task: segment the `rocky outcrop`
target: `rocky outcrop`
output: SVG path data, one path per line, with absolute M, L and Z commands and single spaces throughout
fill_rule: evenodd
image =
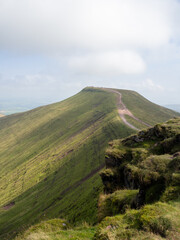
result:
M 101 178 L 104 186 L 104 194 L 105 196 L 99 205 L 101 216 L 103 216 L 101 206 L 105 209 L 107 214 L 103 215 L 112 215 L 112 211 L 107 209 L 106 203 L 112 201 L 118 204 L 118 200 L 113 198 L 113 196 L 117 196 L 116 192 L 117 190 L 120 197 L 121 191 L 128 190 L 127 194 L 127 199 L 130 194 L 129 190 L 138 190 L 136 196 L 133 195 L 133 201 L 128 202 L 130 208 L 139 208 L 145 204 L 150 203 L 169 198 L 171 200 L 180 196 L 180 122 L 180 118 L 176 118 L 162 124 L 158 124 L 151 128 L 141 131 L 137 134 L 121 140 L 116 140 L 110 143 L 106 153 L 106 157 L 105 161 L 106 165 L 106 169 L 100 173 Z M 116 207 L 116 213 L 121 211 L 124 207 L 121 201 L 119 211 Z M 124 200 L 126 197 L 123 191 L 123 198 Z M 112 204 L 108 203 L 109 208 Z M 168 194 L 169 190 L 172 194 Z

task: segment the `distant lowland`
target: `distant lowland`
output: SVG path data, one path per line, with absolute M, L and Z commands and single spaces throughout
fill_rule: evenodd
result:
M 12 114 L 17 113 L 18 113 L 30 110 L 31 109 L 24 108 L 20 108 L 16 107 L 18 108 L 12 108 L 4 109 L 4 107 L 1 111 L 0 109 L 0 117 L 1 117 Z
M 164 106 L 166 107 L 173 110 L 177 112 L 180 112 L 180 104 L 168 104 Z
M 22 101 L 1 100 L 0 98 L 0 117 L 6 116 L 11 114 L 24 112 L 32 109 L 36 107 L 46 105 L 47 103 L 41 102 L 37 102 L 25 101 L 23 104 Z M 167 104 L 163 106 L 166 108 L 168 108 L 175 111 L 180 113 L 180 104 Z
M 8 100 L 0 99 L 0 117 L 5 116 L 3 115 L 8 115 L 16 113 L 24 112 L 32 109 L 39 106 L 45 105 L 45 103 L 39 102 L 24 101 Z

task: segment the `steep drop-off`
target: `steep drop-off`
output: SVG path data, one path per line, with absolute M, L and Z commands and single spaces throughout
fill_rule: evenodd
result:
M 180 118 L 176 118 L 162 124 L 158 124 L 147 130 L 143 130 L 136 134 L 121 140 L 116 140 L 110 143 L 110 146 L 106 152 L 106 169 L 100 173 L 104 186 L 104 194 L 100 196 L 99 203 L 99 220 L 104 219 L 99 226 L 95 236 L 99 240 L 105 239 L 109 240 L 114 239 L 171 239 L 178 240 L 180 235 Z M 107 216 L 115 216 L 113 217 L 105 218 Z

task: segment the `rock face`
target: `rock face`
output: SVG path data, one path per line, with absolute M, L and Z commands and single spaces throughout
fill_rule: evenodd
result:
M 106 213 L 102 214 L 103 211 L 101 207 L 102 205 L 105 210 L 106 203 L 110 199 L 118 204 L 113 198 L 118 190 L 120 196 L 120 190 L 129 190 L 127 193 L 127 199 L 130 195 L 134 198 L 129 201 L 123 201 L 131 208 L 138 209 L 145 204 L 153 203 L 160 200 L 168 201 L 178 197 L 180 194 L 180 118 L 176 118 L 162 124 L 158 124 L 151 128 L 141 131 L 137 134 L 121 140 L 116 140 L 110 143 L 106 153 L 106 157 L 105 161 L 106 165 L 106 169 L 100 173 L 104 187 L 104 200 L 100 200 L 99 207 L 100 221 L 105 215 L 112 215 L 112 211 L 106 209 L 107 214 Z M 137 190 L 137 195 L 130 194 L 130 190 Z M 122 209 L 116 208 L 116 213 L 121 212 Z M 121 203 L 121 208 L 124 208 L 123 204 Z M 123 195 L 125 200 L 125 195 Z M 117 194 L 116 199 L 117 201 Z
M 115 140 L 109 144 L 109 148 L 107 149 L 105 162 L 106 164 L 106 169 L 100 173 L 104 187 L 104 193 L 100 195 L 98 208 L 99 212 L 99 224 L 94 239 L 97 240 L 107 240 L 124 239 L 134 240 L 139 239 L 143 240 L 147 239 L 156 240 L 167 239 L 179 240 L 180 232 L 180 117 L 155 126 L 146 130 L 141 131 L 137 134 L 121 140 Z

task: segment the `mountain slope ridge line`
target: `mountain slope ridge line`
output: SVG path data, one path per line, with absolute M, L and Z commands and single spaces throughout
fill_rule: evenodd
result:
M 0 239 L 5 240 L 13 240 L 14 236 L 35 223 L 39 223 L 44 220 L 58 218 L 67 219 L 70 223 L 77 224 L 85 221 L 90 224 L 97 223 L 98 212 L 97 203 L 103 187 L 101 180 L 98 173 L 104 166 L 105 162 L 105 150 L 108 146 L 108 142 L 127 137 L 138 132 L 122 122 L 119 112 L 124 114 L 129 110 L 137 117 L 143 121 L 152 125 L 169 119 L 175 116 L 180 116 L 179 114 L 155 104 L 149 101 L 135 91 L 109 88 L 116 92 L 108 91 L 108 88 L 86 87 L 78 93 L 63 101 L 38 108 L 19 114 L 7 116 L 4 118 L 0 118 L 0 164 L 2 167 L 0 170 Z M 124 115 L 125 119 L 136 128 L 146 127 L 127 115 Z M 2 209 L 4 205 L 6 209 Z
M 107 88 L 104 88 L 102 89 L 110 92 L 115 93 L 119 95 L 118 104 L 117 103 L 118 112 L 120 117 L 124 123 L 125 124 L 131 128 L 135 130 L 140 131 L 140 129 L 135 127 L 135 126 L 129 123 L 126 119 L 124 115 L 128 115 L 129 116 L 140 123 L 147 126 L 147 127 L 151 127 L 152 126 L 144 122 L 138 118 L 134 116 L 131 112 L 125 105 L 122 101 L 122 94 L 119 92 L 115 90 Z

